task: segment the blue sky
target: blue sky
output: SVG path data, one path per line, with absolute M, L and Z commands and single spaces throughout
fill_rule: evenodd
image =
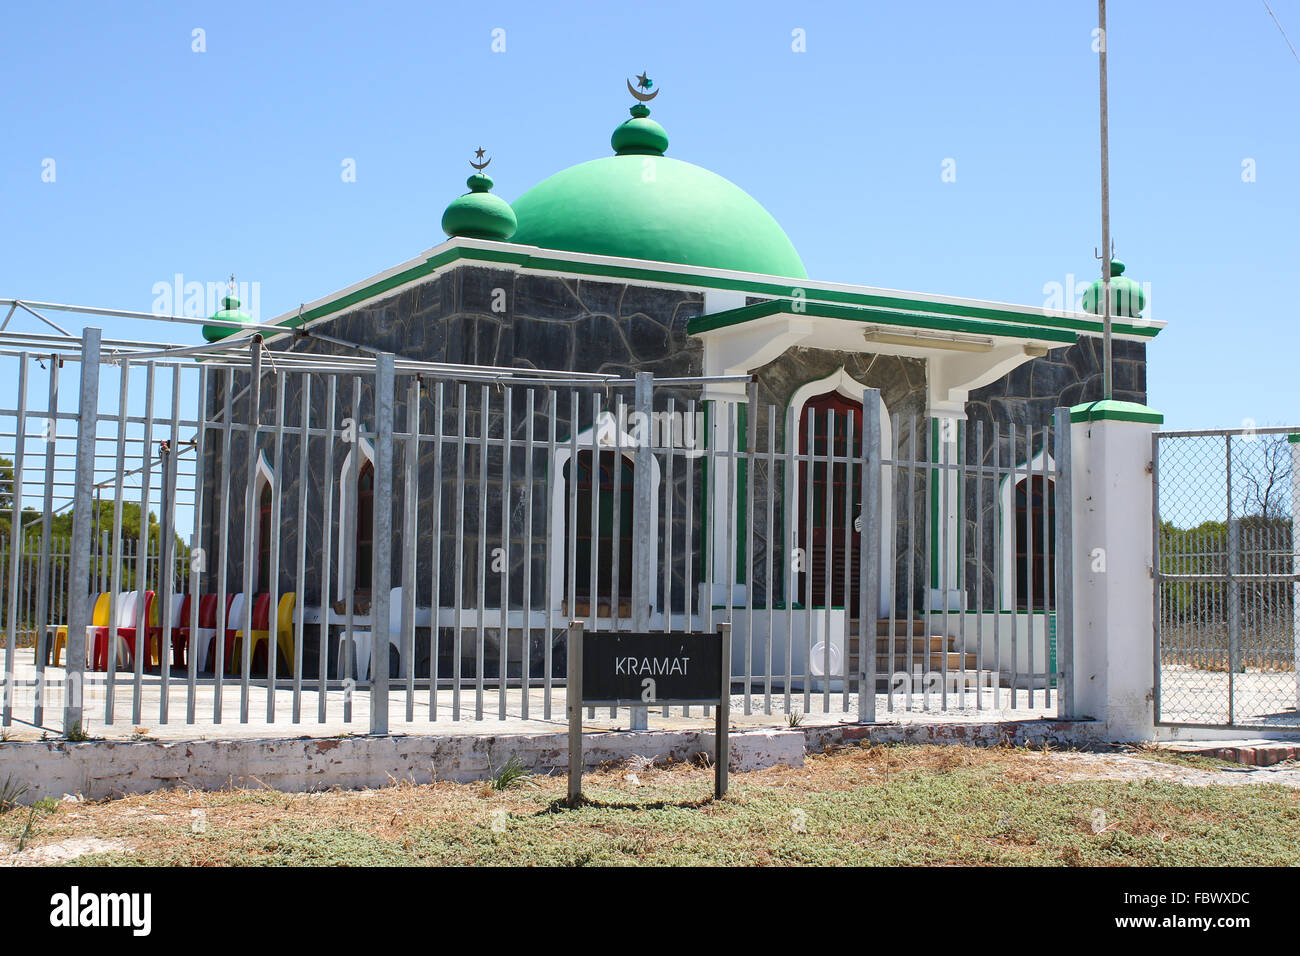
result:
M 814 278 L 1039 305 L 1049 283 L 1090 282 L 1099 270 L 1097 67 L 1091 44 L 1097 5 L 1089 0 L 1022 3 L 753 3 L 739 4 L 333 3 L 8 3 L 0 82 L 5 147 L 0 152 L 0 295 L 150 310 L 158 282 L 237 279 L 258 284 L 260 315 L 268 318 L 398 263 L 441 241 L 440 212 L 463 188 L 473 147 L 487 147 L 499 193 L 509 200 L 562 167 L 609 153 L 608 134 L 628 113 L 624 78 L 646 69 L 662 90 L 653 112 L 672 138 L 669 154 L 716 170 L 758 197 L 786 228 Z M 1151 316 L 1171 323 L 1150 348 L 1149 399 L 1173 427 L 1292 423 L 1300 418 L 1295 277 L 1300 259 L 1300 64 L 1258 0 L 1210 3 L 1115 0 L 1110 5 L 1112 218 L 1117 250 L 1132 277 L 1151 284 Z M 108 322 L 110 334 L 197 341 L 197 329 Z M 1294 41 L 1300 41 L 1300 0 L 1269 0 Z M 956 160 L 956 182 L 940 179 L 945 159 Z M 791 51 L 795 29 L 806 32 L 806 53 Z M 204 30 L 206 52 L 192 52 L 194 29 Z M 356 163 L 356 183 L 340 176 L 346 159 Z M 54 159 L 55 182 L 41 181 L 46 159 Z M 505 52 L 491 50 L 497 28 L 505 30 Z M 1254 160 L 1255 182 L 1242 182 L 1245 160 Z

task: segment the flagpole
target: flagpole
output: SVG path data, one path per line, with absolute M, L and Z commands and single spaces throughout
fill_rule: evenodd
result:
M 1102 267 L 1103 275 L 1103 399 L 1110 400 L 1113 396 L 1113 371 L 1111 297 L 1111 251 L 1109 204 L 1108 116 L 1107 54 L 1106 0 L 1098 0 L 1099 20 L 1100 141 L 1101 167 Z

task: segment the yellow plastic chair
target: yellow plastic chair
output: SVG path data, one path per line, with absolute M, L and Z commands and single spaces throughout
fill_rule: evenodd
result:
M 109 592 L 103 592 L 98 595 L 93 609 L 91 627 L 106 627 L 109 623 L 108 617 L 109 607 Z M 66 644 L 68 628 L 66 624 L 58 627 L 56 631 L 53 655 L 53 666 L 58 667 L 62 650 Z
M 293 614 L 296 602 L 296 594 L 291 591 L 281 596 L 277 612 L 277 643 L 287 662 L 289 671 L 292 672 L 294 665 L 294 629 Z M 269 630 L 253 629 L 252 634 L 252 646 L 250 652 L 250 657 L 255 654 L 259 644 L 269 639 Z M 235 638 L 233 659 L 239 660 L 244 631 L 238 630 Z

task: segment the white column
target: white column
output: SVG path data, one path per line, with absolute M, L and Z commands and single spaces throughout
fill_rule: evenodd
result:
M 737 459 L 726 456 L 740 445 L 745 393 L 743 384 L 739 385 L 714 383 L 705 392 L 709 419 L 707 440 L 715 455 L 708 479 L 709 498 L 706 506 L 712 527 L 709 543 L 712 559 L 706 555 L 703 570 L 706 580 L 709 560 L 713 562 L 713 574 L 709 584 L 701 588 L 700 601 L 708 600 L 716 607 L 727 606 L 729 586 L 732 607 L 743 607 L 746 599 L 745 586 L 727 578 L 728 554 L 732 555 L 733 576 L 739 565 L 734 555 L 739 533 L 738 512 L 744 490 L 738 482 L 739 472 Z
M 1163 417 L 1142 405 L 1112 401 L 1079 406 L 1072 410 L 1072 492 L 1074 604 L 1074 683 L 1077 714 L 1104 722 L 1106 739 L 1118 741 L 1151 740 L 1154 736 L 1154 693 L 1153 484 L 1151 472 L 1152 433 Z
M 937 580 L 931 580 L 930 595 L 931 609 L 942 611 L 945 607 L 944 590 L 948 591 L 946 607 L 949 612 L 963 609 L 964 593 L 959 586 L 958 524 L 959 506 L 959 484 L 956 471 L 950 468 L 958 462 L 961 451 L 959 445 L 960 423 L 967 419 L 963 402 L 945 402 L 932 405 L 930 409 L 931 420 L 938 437 L 937 447 L 933 442 L 926 451 L 934 454 L 933 494 L 937 496 L 939 507 L 935 538 L 933 567 L 937 569 Z M 946 461 L 950 467 L 946 470 L 943 466 Z

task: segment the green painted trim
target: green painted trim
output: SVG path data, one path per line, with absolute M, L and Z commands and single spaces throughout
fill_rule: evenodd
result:
M 1071 410 L 1070 419 L 1071 423 L 1076 423 L 1108 420 L 1156 424 L 1163 424 L 1164 415 L 1140 403 L 1112 400 L 1103 400 L 1095 402 L 1076 405 Z
M 285 320 L 282 324 L 289 329 L 339 313 L 401 285 L 430 275 L 461 260 L 487 262 L 546 272 L 653 282 L 675 286 L 736 291 L 785 299 L 801 288 L 821 301 L 851 306 L 909 310 L 925 315 L 981 319 L 1054 331 L 1067 330 L 1100 334 L 1102 323 L 1071 315 L 1053 316 L 986 306 L 974 306 L 868 293 L 819 289 L 806 290 L 796 279 L 785 282 L 740 279 L 666 271 L 661 269 L 587 263 L 521 251 L 489 250 L 456 246 L 428 258 L 424 262 L 340 296 Z M 1161 328 L 1150 323 L 1137 324 L 1113 321 L 1114 331 L 1153 339 Z M 822 303 L 808 302 L 809 307 Z
M 815 302 L 796 303 L 788 299 L 776 299 L 722 312 L 699 316 L 687 322 L 688 334 L 700 334 L 743 324 L 762 318 L 780 314 L 863 322 L 878 322 L 889 325 L 1002 337 L 1031 338 L 1074 345 L 1078 337 L 1074 331 L 1011 322 L 961 318 L 944 318 L 917 313 L 873 308 L 848 307 Z
M 1292 434 L 1287 437 L 1288 442 L 1294 444 L 1300 444 L 1300 434 Z

